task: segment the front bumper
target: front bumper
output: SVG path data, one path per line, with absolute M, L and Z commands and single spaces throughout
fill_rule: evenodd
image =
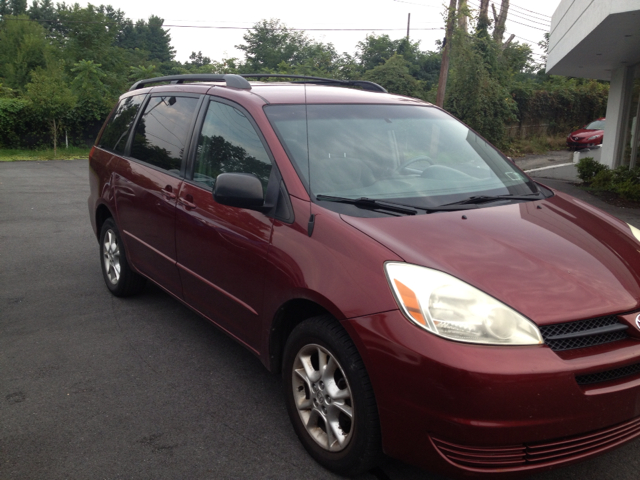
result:
M 361 353 L 373 384 L 379 411 L 385 452 L 391 456 L 427 469 L 453 476 L 529 473 L 575 462 L 615 447 L 640 435 L 640 374 L 587 385 L 578 385 L 576 376 L 640 364 L 640 332 L 633 332 L 634 337 L 605 345 L 557 353 L 545 345 L 517 347 L 475 345 L 449 341 L 426 332 L 412 324 L 397 310 L 376 315 L 348 320 L 344 323 Z

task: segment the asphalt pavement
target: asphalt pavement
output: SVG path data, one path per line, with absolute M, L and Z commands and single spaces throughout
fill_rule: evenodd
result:
M 339 479 L 316 464 L 306 453 L 291 428 L 283 403 L 281 379 L 267 372 L 257 358 L 219 330 L 151 284 L 137 297 L 122 299 L 113 297 L 104 286 L 100 269 L 98 244 L 89 224 L 87 160 L 0 163 L 0 479 L 264 479 Z M 587 462 L 531 477 L 538 480 L 579 479 L 583 480 L 638 479 L 640 439 Z M 386 480 L 443 478 L 393 460 L 385 460 L 380 468 L 360 478 Z M 633 209 L 616 209 L 561 181 L 541 181 L 554 188 L 578 195 L 640 228 L 640 211 Z

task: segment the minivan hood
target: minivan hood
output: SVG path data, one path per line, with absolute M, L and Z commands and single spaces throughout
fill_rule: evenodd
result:
M 627 224 L 573 197 L 555 192 L 555 196 L 546 200 L 423 215 L 382 218 L 363 218 L 341 215 L 344 221 L 381 243 L 408 262 L 446 272 L 482 290 L 515 309 L 540 325 L 590 318 L 615 313 L 629 312 L 640 308 L 640 244 L 633 236 Z

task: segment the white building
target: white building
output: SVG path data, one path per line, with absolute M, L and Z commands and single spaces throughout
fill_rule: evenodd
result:
M 639 100 L 640 86 L 640 0 L 562 0 L 552 18 L 547 65 L 547 72 L 551 74 L 611 81 L 606 115 L 607 119 L 600 161 L 612 167 L 623 165 L 640 165 L 639 149 L 640 137 L 640 104 Z

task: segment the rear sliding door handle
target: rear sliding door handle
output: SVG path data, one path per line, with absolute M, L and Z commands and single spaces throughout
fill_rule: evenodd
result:
M 194 209 L 196 208 L 196 204 L 182 197 L 178 197 L 178 201 L 187 209 Z M 188 197 L 191 197 L 188 199 L 192 200 L 193 199 L 190 194 Z
M 176 198 L 176 196 L 172 191 L 172 187 L 170 186 L 168 186 L 163 189 L 161 189 L 161 191 L 166 198 L 172 200 Z

